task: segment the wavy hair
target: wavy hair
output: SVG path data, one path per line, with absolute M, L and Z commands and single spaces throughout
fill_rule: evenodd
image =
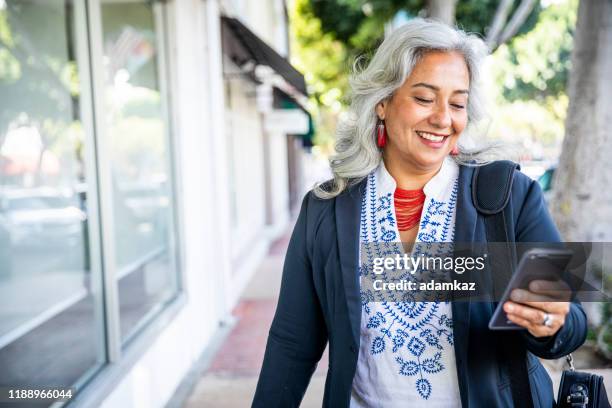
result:
M 487 48 L 483 41 L 477 36 L 432 20 L 415 18 L 393 31 L 381 44 L 368 64 L 364 63 L 364 57 L 357 58 L 353 66 L 353 73 L 350 79 L 351 95 L 350 109 L 340 121 L 336 130 L 336 153 L 330 158 L 330 165 L 333 175 L 333 180 L 315 185 L 314 192 L 318 198 L 333 198 L 352 185 L 356 184 L 377 167 L 382 159 L 382 151 L 377 146 L 375 140 L 375 128 L 377 120 L 375 109 L 379 103 L 390 98 L 397 89 L 401 87 L 415 66 L 426 53 L 433 51 L 458 52 L 462 54 L 467 64 L 470 82 L 467 109 L 468 123 L 459 140 L 459 154 L 453 157 L 459 164 L 470 165 L 478 165 L 487 163 L 506 154 L 504 146 L 500 143 L 476 144 L 472 134 L 476 125 L 485 115 L 482 87 L 480 80 L 480 68 L 487 53 Z

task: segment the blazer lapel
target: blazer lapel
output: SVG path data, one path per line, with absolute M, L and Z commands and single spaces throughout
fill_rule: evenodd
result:
M 359 280 L 358 266 L 359 242 L 359 232 L 361 209 L 362 196 L 366 186 L 367 178 L 356 185 L 352 187 L 346 192 L 337 197 L 335 211 L 337 230 L 337 239 L 342 277 L 350 322 L 353 336 L 355 342 L 355 346 L 359 346 L 359 333 L 361 314 L 361 306 Z
M 454 342 L 458 378 L 461 398 L 463 407 L 468 407 L 469 396 L 468 387 L 468 362 L 467 358 L 468 352 L 469 335 L 470 313 L 470 299 L 459 300 L 452 302 Z M 460 166 L 459 179 L 459 187 L 457 199 L 457 207 L 454 243 L 470 243 L 474 241 L 475 232 L 477 217 L 477 212 L 472 202 L 472 187 L 471 183 L 473 171 L 472 167 L 464 166 Z

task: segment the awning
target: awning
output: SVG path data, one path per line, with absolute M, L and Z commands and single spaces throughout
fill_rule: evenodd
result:
M 307 116 L 306 120 L 307 120 L 306 128 L 298 132 L 291 132 L 301 138 L 304 147 L 313 147 L 314 129 L 314 122 L 311 114 L 289 95 L 288 95 L 281 90 L 275 88 L 273 91 L 273 106 L 278 111 L 300 111 Z
M 298 71 L 284 58 L 262 40 L 237 19 L 229 17 L 222 16 L 222 40 L 223 52 L 235 62 L 239 67 L 251 61 L 258 65 L 265 65 L 270 67 L 288 83 L 305 96 L 307 96 L 306 86 L 303 75 Z
M 279 131 L 288 134 L 300 137 L 304 146 L 307 146 L 306 140 L 312 145 L 311 141 L 314 134 L 314 128 L 312 118 L 309 112 L 305 109 L 294 99 L 279 89 L 274 88 L 273 93 L 273 109 L 265 116 L 264 127 L 270 131 Z

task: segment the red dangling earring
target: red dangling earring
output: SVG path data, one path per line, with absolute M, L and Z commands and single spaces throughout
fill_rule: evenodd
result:
M 457 156 L 459 153 L 459 149 L 457 145 L 455 145 L 450 152 L 450 155 L 455 156 Z
M 384 124 L 384 121 L 380 120 L 377 126 L 377 146 L 380 148 L 384 148 L 386 144 L 387 140 L 387 135 L 386 128 Z

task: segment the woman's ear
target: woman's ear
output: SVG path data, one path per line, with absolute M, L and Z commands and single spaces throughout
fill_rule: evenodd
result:
M 380 120 L 384 120 L 385 118 L 385 112 L 387 104 L 387 101 L 386 100 L 379 102 L 376 106 L 376 113 L 378 117 Z

